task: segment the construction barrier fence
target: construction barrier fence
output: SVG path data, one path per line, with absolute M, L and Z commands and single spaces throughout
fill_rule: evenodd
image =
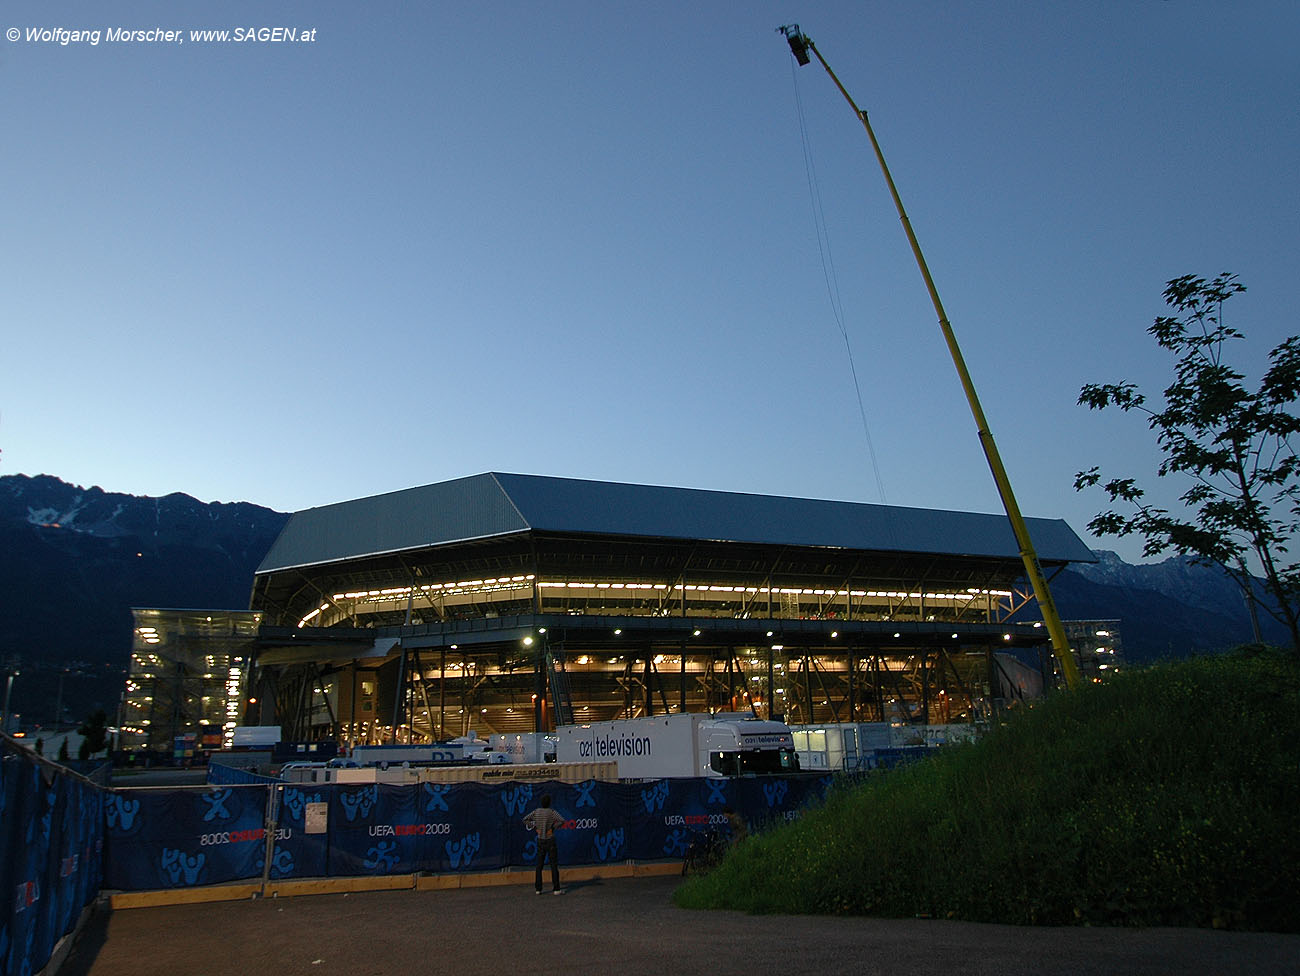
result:
M 35 974 L 44 968 L 102 889 L 130 892 L 191 888 L 233 882 L 414 874 L 460 874 L 532 866 L 537 842 L 521 821 L 546 793 L 567 824 L 557 837 L 561 864 L 575 866 L 680 859 L 697 833 L 723 826 L 726 806 L 741 814 L 753 832 L 797 816 L 800 809 L 822 798 L 831 785 L 855 778 L 845 774 L 731 779 L 671 779 L 631 783 L 590 781 L 573 784 L 550 782 L 371 784 L 291 784 L 222 766 L 222 782 L 200 787 L 106 789 L 0 735 L 0 976 Z M 916 758 L 898 755 L 879 765 L 890 766 Z
M 49 961 L 60 939 L 72 932 L 83 910 L 95 900 L 102 883 L 106 791 L 60 765 L 43 759 L 5 736 L 0 736 L 0 975 L 37 973 Z
M 582 865 L 681 858 L 695 833 L 725 824 L 724 808 L 731 807 L 757 829 L 796 816 L 799 808 L 822 797 L 832 781 L 828 775 L 742 779 L 672 779 L 633 783 L 590 781 L 582 783 L 330 784 L 221 785 L 198 789 L 112 791 L 106 799 L 105 887 L 123 891 L 170 889 L 256 879 L 270 880 L 418 873 L 472 872 L 533 865 L 537 843 L 522 821 L 546 793 L 567 824 L 557 836 L 561 863 Z

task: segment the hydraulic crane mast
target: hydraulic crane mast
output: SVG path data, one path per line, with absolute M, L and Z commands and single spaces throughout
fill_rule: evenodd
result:
M 952 328 L 866 112 L 858 107 L 810 38 L 802 33 L 797 25 L 786 25 L 777 29 L 786 39 L 799 65 L 810 64 L 809 51 L 816 57 L 866 130 L 935 310 L 943 336 L 957 371 L 978 430 L 978 436 L 1016 539 L 1020 555 L 1041 611 L 1068 688 L 1077 689 L 1081 683 L 1080 673 L 1031 539 Z

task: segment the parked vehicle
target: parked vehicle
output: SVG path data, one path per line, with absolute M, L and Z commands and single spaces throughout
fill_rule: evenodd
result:
M 334 783 L 354 785 L 376 783 L 395 785 L 422 783 L 448 783 L 549 782 L 578 783 L 594 780 L 618 782 L 618 769 L 616 763 L 559 763 L 525 764 L 464 760 L 454 762 L 425 765 L 399 764 L 379 764 L 363 766 L 328 763 L 288 763 L 281 769 L 280 778 L 291 783 Z
M 760 719 L 752 713 L 730 712 L 726 713 L 681 713 L 559 727 L 556 755 L 558 762 L 617 762 L 621 779 L 647 779 L 689 777 L 722 777 L 790 773 L 799 769 L 791 732 L 784 723 Z
M 488 739 L 492 751 L 507 756 L 510 762 L 531 764 L 555 762 L 556 737 L 553 733 L 531 733 L 491 734 Z

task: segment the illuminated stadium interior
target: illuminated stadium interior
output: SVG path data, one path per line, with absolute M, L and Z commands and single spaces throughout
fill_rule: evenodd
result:
M 797 724 L 880 721 L 927 724 L 976 721 L 1055 680 L 1014 537 L 1001 516 L 491 473 L 295 513 L 254 576 L 250 611 L 137 611 L 135 660 L 124 719 L 140 744 L 162 749 L 190 729 L 275 724 L 293 741 L 422 742 L 464 735 L 548 731 L 558 724 L 671 712 L 749 709 Z M 1030 519 L 1046 572 L 1093 555 L 1063 521 Z
M 252 609 L 264 614 L 250 695 L 260 702 L 244 720 L 279 724 L 296 739 L 337 738 L 344 742 L 429 741 L 469 733 L 544 731 L 562 723 L 687 710 L 749 709 L 797 724 L 837 721 L 959 722 L 976 720 L 1052 675 L 1015 542 L 1002 517 L 514 475 L 489 474 L 295 514 L 254 578 Z M 1092 555 L 1064 522 L 1032 519 L 1047 571 Z

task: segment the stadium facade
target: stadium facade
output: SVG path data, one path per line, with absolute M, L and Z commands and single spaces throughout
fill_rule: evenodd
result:
M 159 746 L 188 724 L 276 724 L 294 741 L 336 738 L 344 744 L 441 740 L 458 735 L 547 731 L 560 724 L 671 712 L 750 709 L 795 723 L 886 721 L 926 724 L 971 721 L 1054 680 L 1045 629 L 1033 622 L 1033 598 L 1008 520 L 997 515 L 496 473 L 489 473 L 294 513 L 255 574 L 249 611 L 137 611 L 136 652 L 124 726 L 135 726 L 139 743 Z M 1081 539 L 1061 520 L 1029 519 L 1029 528 L 1046 572 L 1095 558 Z M 184 691 L 174 661 L 183 648 L 192 685 Z M 161 687 L 170 717 L 153 704 Z

